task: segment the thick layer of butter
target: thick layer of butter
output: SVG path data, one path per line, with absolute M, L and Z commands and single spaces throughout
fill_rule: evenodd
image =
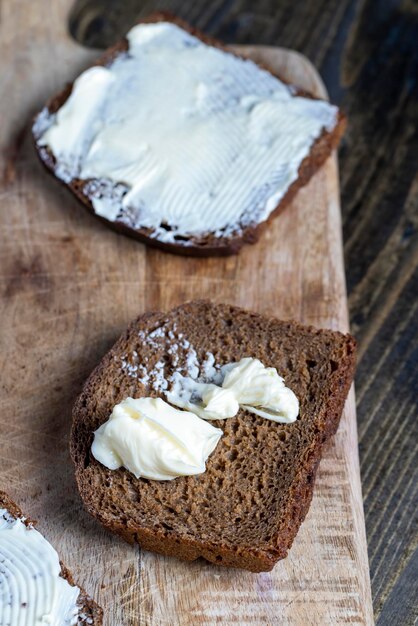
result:
M 6 626 L 72 626 L 77 624 L 79 612 L 77 601 L 80 591 L 78 587 L 72 586 L 60 575 L 61 568 L 58 555 L 54 549 L 42 535 L 31 526 L 27 527 L 21 519 L 15 519 L 4 509 L 0 509 L 0 624 Z
M 176 236 L 197 235 L 210 231 L 219 236 L 239 233 L 242 228 L 266 219 L 295 180 L 300 164 L 323 129 L 331 129 L 336 125 L 337 109 L 325 102 L 294 96 L 291 88 L 254 64 L 203 43 L 171 23 L 138 24 L 128 34 L 129 52 L 119 55 L 109 67 L 94 67 L 84 72 L 75 82 L 72 93 L 56 115 L 40 114 L 34 129 L 39 144 L 50 148 L 56 159 L 56 174 L 68 182 L 74 177 L 97 180 L 87 188 L 96 213 L 112 221 L 119 220 L 134 228 L 149 227 L 154 238 L 174 243 Z
M 187 411 L 179 411 L 162 400 L 153 398 L 144 398 L 136 399 L 128 398 L 115 406 L 109 420 L 95 431 L 92 452 L 97 460 L 110 469 L 117 469 L 123 466 L 138 478 L 142 477 L 157 480 L 171 480 L 179 476 L 200 474 L 206 470 L 205 462 L 216 446 L 223 433 L 220 429 L 216 428 Z
M 240 406 L 253 413 L 276 422 L 285 423 L 290 423 L 296 420 L 299 413 L 299 402 L 292 390 L 285 386 L 284 380 L 278 374 L 276 368 L 266 367 L 258 359 L 250 358 L 243 358 L 239 362 L 228 364 L 221 369 L 223 380 L 221 386 L 210 383 L 199 382 L 178 374 L 173 377 L 173 386 L 167 394 L 168 401 L 175 405 L 193 412 L 203 419 L 224 419 L 236 415 Z

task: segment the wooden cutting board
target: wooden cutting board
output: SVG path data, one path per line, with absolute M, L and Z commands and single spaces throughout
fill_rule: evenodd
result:
M 312 324 L 347 331 L 348 325 L 342 248 L 337 163 L 334 155 L 255 246 L 246 246 L 239 256 L 223 259 L 189 259 L 158 252 L 110 231 L 96 220 L 65 190 L 42 170 L 36 159 L 29 132 L 30 117 L 51 94 L 76 75 L 96 55 L 77 46 L 66 33 L 67 0 L 23 2 L 5 3 L 0 41 L 0 90 L 2 122 L 1 236 L 0 264 L 2 388 L 0 422 L 0 487 L 8 491 L 32 517 L 39 519 L 39 528 L 56 547 L 78 580 L 104 608 L 106 626 L 176 626 L 224 624 L 299 625 L 373 624 L 358 458 L 354 395 L 351 391 L 337 436 L 327 450 L 319 470 L 312 506 L 288 557 L 268 573 L 256 574 L 218 568 L 200 561 L 189 564 L 139 551 L 107 533 L 84 512 L 76 490 L 68 450 L 71 406 L 86 376 L 132 318 L 145 310 L 167 308 L 193 298 L 205 297 Z M 321 80 L 308 60 L 297 53 L 282 49 L 251 47 L 238 50 L 273 67 L 282 76 L 316 94 L 326 95 Z

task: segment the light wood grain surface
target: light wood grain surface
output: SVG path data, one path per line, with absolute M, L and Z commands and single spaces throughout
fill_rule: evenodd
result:
M 343 330 L 348 329 L 342 248 L 337 165 L 332 157 L 255 246 L 247 246 L 238 257 L 223 259 L 185 259 L 150 249 L 110 231 L 92 217 L 69 194 L 44 173 L 35 156 L 29 133 L 29 118 L 51 94 L 68 81 L 95 56 L 73 43 L 66 32 L 67 1 L 8 4 L 4 6 L 0 50 L 0 91 L 2 118 L 1 247 L 0 254 L 2 394 L 0 420 L 0 485 L 31 515 L 39 520 L 39 529 L 52 541 L 78 580 L 104 608 L 106 626 L 229 624 L 359 624 L 373 624 L 358 459 L 354 396 L 351 391 L 338 434 L 327 450 L 319 471 L 312 507 L 288 557 L 269 573 L 255 574 L 218 568 L 199 561 L 189 565 L 132 548 L 102 530 L 83 510 L 75 486 L 68 451 L 71 406 L 87 374 L 133 317 L 145 310 L 170 307 L 194 297 L 208 297 L 312 324 Z M 270 63 L 282 75 L 308 89 L 323 94 L 323 86 L 308 60 L 287 50 L 247 49 L 246 53 Z

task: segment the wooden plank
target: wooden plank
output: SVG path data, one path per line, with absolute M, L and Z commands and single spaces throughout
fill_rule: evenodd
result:
M 187 19 L 206 32 L 229 42 L 271 44 L 296 49 L 309 57 L 323 77 L 332 101 L 340 104 L 348 116 L 349 125 L 340 154 L 342 207 L 348 295 L 351 327 L 359 342 L 359 363 L 356 380 L 360 459 L 374 607 L 379 626 L 393 626 L 392 597 L 406 610 L 401 623 L 412 626 L 418 616 L 418 594 L 412 599 L 407 585 L 399 585 L 397 579 L 406 580 L 412 558 L 418 568 L 417 533 L 418 510 L 417 413 L 416 373 L 418 368 L 418 194 L 417 105 L 418 24 L 415 2 L 362 0 L 327 0 L 319 2 L 265 0 L 261 2 L 246 0 L 163 0 L 164 8 Z M 141 14 L 145 15 L 156 2 L 125 0 L 123 13 L 115 0 L 76 0 L 71 22 L 73 35 L 86 45 L 105 46 L 115 42 Z
M 217 301 L 230 302 L 282 317 L 344 330 L 348 328 L 342 252 L 337 167 L 333 157 L 255 246 L 247 246 L 239 256 L 225 259 L 188 259 L 164 254 L 112 233 L 85 212 L 68 193 L 45 175 L 35 157 L 28 130 L 28 116 L 66 80 L 71 80 L 93 55 L 73 44 L 64 29 L 68 2 L 61 0 L 43 8 L 17 1 L 4 8 L 0 51 L 4 69 L 0 75 L 3 127 L 9 130 L 2 151 L 3 181 L 0 189 L 2 246 L 0 251 L 2 391 L 0 425 L 0 485 L 40 522 L 40 528 L 57 547 L 77 578 L 105 608 L 107 625 L 260 624 L 372 624 L 372 615 L 358 463 L 354 397 L 351 392 L 338 434 L 326 453 L 319 472 L 312 507 L 288 558 L 277 565 L 271 573 L 255 574 L 217 568 L 201 562 L 186 564 L 140 551 L 103 531 L 83 510 L 77 495 L 68 454 L 68 437 L 71 406 L 86 375 L 132 317 L 147 309 L 166 308 L 194 297 L 211 297 Z M 250 49 L 246 52 L 266 60 L 279 72 L 306 88 L 323 94 L 323 85 L 307 59 L 285 50 Z

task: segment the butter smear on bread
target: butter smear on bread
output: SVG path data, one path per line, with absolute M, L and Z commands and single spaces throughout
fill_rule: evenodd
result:
M 200 474 L 205 471 L 207 458 L 214 450 L 223 434 L 222 430 L 211 425 L 206 420 L 216 420 L 234 417 L 241 407 L 261 417 L 282 423 L 294 423 L 299 413 L 299 403 L 294 393 L 287 387 L 275 368 L 266 368 L 257 358 L 244 358 L 237 362 L 222 366 L 215 382 L 204 383 L 179 375 L 174 377 L 172 389 L 166 395 L 168 401 L 184 410 L 178 410 L 160 398 L 128 398 L 115 406 L 109 419 L 95 431 L 92 449 L 93 456 L 101 463 L 110 469 L 117 469 L 123 466 L 136 476 L 156 480 L 171 480 L 179 476 Z
M 55 175 L 67 183 L 78 179 L 96 214 L 110 222 L 120 222 L 133 229 L 146 229 L 150 237 L 169 244 L 192 245 L 193 239 L 210 233 L 219 238 L 239 235 L 248 227 L 266 221 L 299 176 L 299 168 L 323 132 L 333 132 L 338 122 L 338 109 L 324 101 L 296 94 L 294 89 L 254 63 L 204 42 L 173 23 L 161 22 L 135 25 L 126 36 L 128 48 L 104 66 L 94 66 L 82 73 L 72 86 L 71 94 L 55 114 L 45 110 L 40 114 L 34 128 L 38 147 L 49 150 L 53 158 Z
M 70 584 L 61 574 L 61 566 L 58 554 L 49 542 L 29 523 L 25 523 L 24 518 L 20 519 L 14 517 L 5 509 L 0 506 L 0 624 L 6 626 L 59 624 L 63 626 L 74 626 L 79 623 L 80 606 L 77 604 L 81 589 Z

